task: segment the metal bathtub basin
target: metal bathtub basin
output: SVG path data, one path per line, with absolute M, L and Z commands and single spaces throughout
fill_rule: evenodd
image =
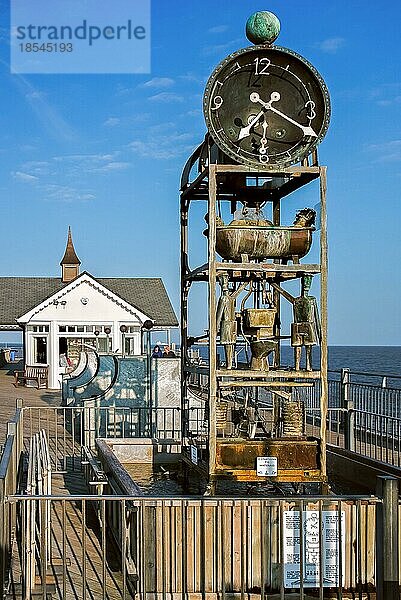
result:
M 299 227 L 289 226 L 285 227 L 277 226 L 229 226 L 217 226 L 216 231 L 216 251 L 224 259 L 242 263 L 242 256 L 247 255 L 249 260 L 260 259 L 291 258 L 295 256 L 302 259 L 309 251 L 311 246 L 314 227 Z

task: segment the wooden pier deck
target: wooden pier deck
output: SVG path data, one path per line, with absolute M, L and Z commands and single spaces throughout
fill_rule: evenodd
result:
M 116 600 L 122 598 L 122 578 L 120 558 L 111 539 L 107 541 L 102 550 L 101 532 L 94 508 L 89 503 L 85 503 L 85 526 L 83 522 L 83 512 L 82 501 L 53 502 L 52 521 L 52 566 L 50 567 L 49 580 L 55 583 L 53 598 L 72 600 L 80 600 L 84 598 L 95 600 L 101 598 Z M 63 478 L 59 476 L 55 479 L 54 494 L 70 493 L 83 495 L 89 493 L 83 479 L 78 477 Z M 64 561 L 65 567 L 64 573 L 60 566 Z M 105 564 L 103 569 L 103 559 Z
M 52 501 L 51 518 L 51 562 L 47 570 L 46 583 L 47 591 L 53 599 L 57 598 L 65 600 L 97 600 L 101 598 L 109 600 L 118 600 L 122 598 L 123 579 L 121 571 L 120 557 L 112 540 L 108 539 L 103 547 L 101 532 L 95 511 L 91 503 L 85 501 L 85 508 L 80 500 L 67 500 L 70 494 L 82 496 L 89 493 L 87 487 L 80 473 L 66 474 L 52 477 L 52 491 L 54 495 L 66 495 L 66 501 Z M 16 543 L 13 550 L 12 564 L 13 583 L 6 598 L 16 600 L 21 599 L 21 570 L 23 547 Z M 43 593 L 43 587 L 37 566 L 36 584 L 33 590 L 34 595 Z M 83 517 L 85 512 L 85 524 Z
M 66 497 L 66 502 L 53 502 L 51 514 L 51 563 L 47 573 L 47 587 L 53 598 L 72 600 L 80 600 L 84 598 L 91 600 L 106 599 L 115 600 L 122 598 L 122 577 L 120 559 L 112 541 L 108 539 L 102 553 L 101 529 L 93 507 L 90 503 L 85 503 L 85 526 L 83 522 L 83 514 L 82 501 L 69 501 L 67 496 L 76 495 L 82 496 L 93 492 L 87 486 L 79 466 L 80 447 L 78 442 L 72 438 L 71 433 L 62 430 L 62 419 L 58 419 L 57 430 L 61 439 L 63 434 L 66 443 L 62 446 L 69 449 L 69 453 L 75 457 L 74 461 L 68 460 L 68 472 L 52 474 L 52 494 Z M 0 369 L 0 447 L 5 442 L 8 421 L 12 419 L 15 413 L 17 398 L 21 398 L 25 407 L 45 408 L 61 406 L 61 391 L 14 386 L 14 371 L 22 368 L 22 363 L 9 363 L 8 368 Z M 8 597 L 14 599 L 21 598 L 21 558 L 22 550 L 19 539 L 15 544 L 12 558 L 14 579 Z M 28 440 L 33 426 L 38 424 L 34 413 L 24 424 L 24 438 Z M 38 574 L 35 593 L 43 591 Z M 48 439 L 51 452 L 55 445 L 54 439 Z M 103 557 L 106 562 L 103 570 Z M 102 581 L 105 574 L 107 581 Z
M 16 399 L 21 398 L 25 406 L 43 407 L 50 406 L 61 406 L 61 395 L 60 390 L 37 389 L 32 387 L 14 386 L 14 374 L 15 370 L 22 370 L 22 361 L 11 363 L 6 368 L 0 369 L 0 447 L 5 441 L 7 426 L 7 422 L 11 420 L 15 413 L 16 405 Z

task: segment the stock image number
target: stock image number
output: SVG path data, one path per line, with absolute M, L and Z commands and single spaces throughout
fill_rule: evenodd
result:
M 25 42 L 27 43 L 20 43 L 19 46 L 21 52 L 34 52 L 32 53 L 44 52 L 49 53 L 54 52 L 58 52 L 62 53 L 67 52 L 73 52 L 73 43 L 53 43 L 49 42 L 40 44 L 35 42 L 36 43 Z

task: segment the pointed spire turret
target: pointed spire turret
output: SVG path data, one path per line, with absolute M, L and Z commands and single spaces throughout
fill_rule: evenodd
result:
M 68 232 L 68 236 L 66 248 L 63 258 L 60 263 L 62 270 L 62 280 L 64 284 L 76 278 L 79 274 L 79 267 L 81 263 L 77 255 L 73 244 L 71 230 L 69 225 Z

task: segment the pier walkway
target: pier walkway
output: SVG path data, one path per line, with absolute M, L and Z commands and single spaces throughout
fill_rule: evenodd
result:
M 46 592 L 41 581 L 40 570 L 40 561 L 38 561 L 35 582 L 30 595 L 38 595 L 51 594 L 52 599 L 80 600 L 84 599 L 97 600 L 101 598 L 109 600 L 118 600 L 122 598 L 122 575 L 117 553 L 112 551 L 113 543 L 110 539 L 106 545 L 102 543 L 101 529 L 91 502 L 67 500 L 70 494 L 81 497 L 90 493 L 82 477 L 77 473 L 52 476 L 52 495 L 57 496 L 66 496 L 66 501 L 51 502 L 50 551 L 51 559 L 46 571 Z M 11 573 L 13 580 L 6 598 L 16 600 L 21 597 L 21 570 L 23 563 L 23 555 L 27 548 L 21 539 L 13 545 Z
M 11 420 L 15 413 L 16 399 L 21 397 L 24 406 L 40 407 L 53 406 L 61 406 L 61 392 L 56 390 L 54 391 L 43 389 L 39 390 L 35 388 L 22 386 L 14 387 L 14 371 L 23 369 L 23 361 L 11 363 L 6 368 L 0 369 L 0 449 L 5 440 L 7 429 L 7 422 Z
M 93 600 L 103 599 L 114 600 L 122 598 L 122 581 L 121 566 L 117 559 L 118 553 L 112 551 L 113 540 L 102 540 L 101 528 L 92 503 L 79 500 L 73 502 L 67 499 L 70 495 L 82 497 L 94 492 L 86 483 L 79 463 L 81 448 L 79 439 L 75 440 L 69 431 L 64 429 L 63 411 L 55 413 L 46 409 L 61 407 L 61 395 L 59 391 L 14 386 L 14 370 L 21 369 L 23 363 L 12 363 L 5 369 L 0 369 L 0 447 L 4 444 L 7 432 L 7 423 L 14 417 L 16 406 L 16 398 L 21 398 L 24 406 L 31 407 L 28 412 L 29 418 L 23 419 L 24 427 L 23 437 L 25 450 L 29 441 L 29 437 L 42 426 L 48 431 L 50 450 L 54 459 L 52 464 L 67 462 L 69 467 L 64 472 L 52 473 L 52 495 L 60 497 L 65 496 L 67 501 L 51 502 L 51 560 L 47 570 L 45 591 L 38 574 L 36 575 L 34 590 L 35 594 L 51 593 L 53 598 L 72 600 L 88 599 Z M 21 598 L 22 589 L 20 581 L 23 556 L 27 549 L 23 540 L 17 539 L 13 542 L 11 572 L 13 577 L 7 598 Z M 68 451 L 69 457 L 59 457 L 59 462 L 55 455 L 61 448 Z M 47 412 L 57 415 L 57 424 L 46 416 Z M 59 443 L 54 435 L 57 428 Z M 42 412 L 42 420 L 38 417 Z

